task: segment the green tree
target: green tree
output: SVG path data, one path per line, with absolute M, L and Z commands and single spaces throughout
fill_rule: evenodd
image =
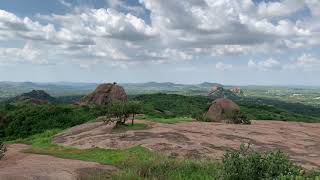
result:
M 122 102 L 113 102 L 111 106 L 111 113 L 113 117 L 117 118 L 116 126 L 118 126 L 120 124 L 124 124 L 125 121 L 123 121 L 123 116 L 124 106 Z
M 128 101 L 128 105 L 127 103 L 129 113 L 132 114 L 132 124 L 131 122 L 132 126 L 134 123 L 135 115 L 142 112 L 142 104 L 138 101 L 130 101 L 129 103 Z

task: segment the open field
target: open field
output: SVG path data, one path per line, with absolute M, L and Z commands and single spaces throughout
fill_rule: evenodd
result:
M 267 121 L 254 121 L 252 125 L 237 125 L 217 123 L 206 123 L 196 122 L 172 124 L 148 123 L 152 128 L 144 130 L 133 130 L 118 134 L 111 133 L 110 126 L 104 125 L 100 122 L 80 125 L 70 129 L 58 135 L 54 138 L 53 142 L 66 146 L 70 146 L 82 149 L 94 148 L 119 149 L 125 149 L 134 147 L 140 145 L 149 149 L 175 157 L 177 156 L 198 159 L 220 159 L 226 150 L 237 149 L 243 143 L 250 143 L 253 149 L 265 151 L 278 149 L 289 154 L 292 160 L 308 169 L 316 168 L 320 170 L 320 135 L 318 131 L 320 128 L 320 124 L 297 123 L 293 122 Z

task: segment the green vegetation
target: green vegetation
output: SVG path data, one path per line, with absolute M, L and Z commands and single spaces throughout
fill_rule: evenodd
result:
M 319 108 L 298 103 L 290 103 L 272 99 L 252 98 L 242 98 L 235 101 L 240 105 L 242 111 L 247 115 L 249 119 L 262 120 L 278 120 L 291 121 L 312 122 L 320 122 L 320 108 Z
M 249 149 L 250 145 L 246 146 L 247 145 L 242 144 L 239 151 L 233 151 L 227 152 L 224 156 L 223 162 L 224 166 L 223 167 L 224 179 L 228 180 L 241 179 L 251 180 L 262 179 L 275 179 L 282 175 L 289 175 L 296 176 L 300 175 L 301 168 L 295 165 L 290 161 L 288 156 L 283 153 L 279 151 L 264 153 L 254 152 Z
M 3 141 L 0 141 L 0 160 L 1 160 L 5 153 L 6 149 L 5 145 L 1 142 Z
M 126 125 L 120 125 L 113 129 L 112 132 L 115 133 L 123 133 L 130 130 L 142 130 L 147 129 L 150 127 L 146 124 L 140 123 L 134 123 L 136 124 Z
M 211 103 L 214 99 L 210 97 L 202 96 L 187 96 L 172 94 L 149 94 L 145 95 L 141 95 L 130 97 L 132 99 L 142 102 L 143 106 L 143 113 L 152 119 L 157 119 L 158 122 L 163 120 L 158 119 L 165 119 L 162 121 L 169 121 L 169 119 L 180 119 L 180 117 L 191 117 L 195 119 L 199 119 L 202 121 L 207 121 L 200 118 L 204 116 L 203 115 L 208 109 Z M 272 99 L 244 97 L 233 97 L 233 100 L 241 107 L 241 111 L 251 120 L 283 120 L 290 121 L 313 122 L 320 122 L 320 107 L 311 106 L 299 103 L 288 102 Z
M 70 105 L 52 105 L 54 104 L 36 105 L 31 104 L 25 105 L 13 105 L 7 104 L 0 107 L 0 138 L 11 139 L 24 138 L 34 134 L 41 133 L 49 129 L 58 128 L 63 129 L 83 123 L 95 118 L 96 112 L 85 107 L 82 107 Z
M 57 157 L 89 161 L 116 166 L 121 170 L 112 174 L 112 179 L 216 179 L 302 179 L 319 177 L 320 172 L 311 172 L 305 173 L 300 167 L 293 164 L 286 155 L 279 151 L 263 153 L 252 151 L 247 146 L 242 146 L 239 151 L 230 151 L 225 154 L 222 162 L 205 160 L 177 159 L 156 153 L 139 146 L 123 150 L 113 150 L 96 148 L 83 150 L 51 144 L 52 137 L 66 128 L 86 122 L 101 116 L 105 116 L 107 121 L 112 119 L 119 123 L 112 133 L 121 133 L 131 130 L 137 130 L 149 128 L 146 124 L 134 124 L 134 119 L 137 113 L 138 118 L 161 123 L 174 123 L 194 121 L 195 118 L 203 117 L 214 98 L 205 96 L 198 96 L 200 94 L 205 95 L 212 84 L 203 84 L 198 86 L 189 86 L 179 85 L 173 92 L 185 95 L 157 93 L 131 96 L 129 103 L 115 103 L 109 106 L 85 107 L 62 104 L 46 104 L 42 105 L 22 104 L 14 105 L 6 104 L 0 105 L 0 159 L 6 151 L 1 140 L 15 140 L 7 143 L 24 143 L 31 144 L 32 148 L 26 151 L 30 153 L 45 154 Z M 315 89 L 306 91 L 299 89 L 287 91 L 282 89 L 273 91 L 244 89 L 245 97 L 230 96 L 241 108 L 241 112 L 233 113 L 230 118 L 237 122 L 249 122 L 248 119 L 269 120 L 281 120 L 311 122 L 320 122 L 320 109 L 318 99 L 320 95 Z M 69 103 L 77 101 L 81 96 L 70 96 L 66 97 L 58 97 L 57 102 Z M 156 83 L 151 83 L 147 85 L 169 91 L 175 84 L 165 83 L 160 85 Z M 133 115 L 132 125 L 125 125 L 130 115 Z M 105 179 L 107 175 L 102 173 L 98 179 Z M 146 93 L 159 91 L 151 88 Z M 295 95 L 294 92 L 301 92 L 302 95 Z M 27 83 L 22 86 L 35 86 Z M 83 93 L 89 89 L 83 87 Z M 181 90 L 187 86 L 188 90 Z M 192 94 L 197 96 L 184 96 Z M 17 86 L 8 84 L 14 88 Z M 3 97 L 8 97 L 6 93 Z M 310 100 L 309 104 L 306 99 Z
M 142 102 L 143 106 L 143 113 L 153 117 L 163 118 L 184 117 L 190 117 L 195 114 L 203 113 L 209 106 L 212 100 L 210 98 L 203 96 L 186 96 L 174 94 L 164 94 L 160 93 L 158 94 L 148 94 L 135 96 L 131 97 L 134 101 L 135 100 Z
M 239 124 L 251 124 L 251 122 L 245 114 L 238 110 L 233 110 L 235 111 L 230 112 L 232 113 L 228 113 L 224 116 L 226 116 L 226 119 L 228 119 L 228 122 L 226 123 Z
M 142 125 L 133 126 L 134 116 L 141 111 L 141 104 L 135 101 L 131 101 L 126 103 L 115 103 L 110 106 L 96 107 L 91 108 L 83 106 L 66 105 L 60 104 L 45 104 L 41 105 L 27 104 L 20 104 L 16 105 L 6 104 L 0 106 L 0 139 L 4 139 L 8 140 L 27 137 L 34 134 L 41 133 L 47 130 L 56 128 L 63 129 L 87 122 L 100 116 L 105 116 L 107 121 L 112 119 L 124 126 L 130 115 L 133 115 L 131 128 L 142 128 Z M 112 118 L 116 116 L 116 119 Z
M 141 112 L 142 108 L 142 104 L 141 106 L 140 102 L 134 101 L 130 101 L 128 102 L 114 102 L 109 105 L 98 107 L 99 108 L 98 111 L 100 111 L 100 115 L 103 115 L 100 119 L 106 123 L 116 123 L 116 127 L 123 125 L 121 126 L 127 125 L 126 123 L 130 115 L 132 115 L 131 122 L 132 127 L 134 124 L 135 115 Z
M 57 130 L 51 130 L 43 133 L 31 136 L 25 139 L 21 139 L 10 143 L 21 142 L 32 144 L 32 149 L 25 151 L 31 153 L 50 155 L 62 158 L 73 159 L 96 162 L 103 164 L 114 165 L 121 170 L 113 173 L 111 179 L 137 179 L 182 180 L 189 179 L 191 180 L 202 179 L 272 179 L 276 178 L 299 177 L 303 178 L 307 177 L 314 178 L 320 174 L 316 172 L 304 174 L 301 168 L 289 161 L 287 156 L 280 152 L 272 152 L 263 154 L 253 151 L 249 151 L 248 147 L 242 146 L 239 151 L 231 151 L 226 153 L 222 162 L 205 160 L 175 159 L 150 151 L 145 148 L 139 146 L 124 150 L 109 150 L 96 148 L 83 150 L 51 144 L 52 136 L 61 131 Z M 104 176 L 100 174 L 96 179 L 107 179 L 109 175 Z
M 123 123 L 129 119 L 129 115 L 142 112 L 144 116 L 139 115 L 139 119 L 143 119 L 156 122 L 167 123 L 188 122 L 203 116 L 213 99 L 203 96 L 187 96 L 171 94 L 150 94 L 146 95 L 141 95 L 130 97 L 133 101 L 123 104 L 116 104 L 111 107 L 98 106 L 93 108 L 70 105 L 58 104 L 52 104 L 36 105 L 28 104 L 12 105 L 8 104 L 0 105 L 0 139 L 11 139 L 24 138 L 34 134 L 40 133 L 53 128 L 59 128 L 63 129 L 86 122 L 101 116 L 105 116 L 109 118 L 115 117 Z M 314 122 L 320 122 L 320 108 L 297 103 L 289 103 L 276 100 L 266 99 L 245 98 L 234 99 L 240 106 L 242 111 L 249 119 L 266 120 L 282 120 L 291 121 Z M 242 117 L 243 114 L 237 114 Z
M 141 115 L 137 117 L 141 120 L 146 120 L 154 122 L 169 124 L 172 124 L 184 122 L 189 122 L 196 121 L 192 118 L 188 117 L 177 117 L 167 118 L 163 118 L 155 116 L 145 115 Z

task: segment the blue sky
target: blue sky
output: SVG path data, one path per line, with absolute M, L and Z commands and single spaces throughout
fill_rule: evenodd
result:
M 320 19 L 320 0 L 275 0 L 271 1 L 255 0 L 172 0 L 168 1 L 150 0 L 50 0 L 43 1 L 34 0 L 0 0 L 0 81 L 27 81 L 46 82 L 63 81 L 86 82 L 138 82 L 157 81 L 161 82 L 196 83 L 207 81 L 229 84 L 242 85 L 252 84 L 263 85 L 320 85 Z

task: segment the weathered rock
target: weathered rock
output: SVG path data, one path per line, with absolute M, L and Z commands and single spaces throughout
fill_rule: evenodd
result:
M 231 100 L 226 98 L 221 98 L 214 101 L 205 115 L 205 117 L 212 121 L 217 122 L 221 122 L 225 120 L 228 120 L 228 116 L 236 111 L 240 111 L 240 107 L 235 103 Z
M 124 102 L 128 100 L 128 98 L 124 88 L 114 83 L 113 84 L 109 83 L 105 84 L 102 84 L 97 87 L 94 92 L 82 98 L 79 103 L 81 105 L 107 105 L 111 103 L 111 102 L 118 101 Z

